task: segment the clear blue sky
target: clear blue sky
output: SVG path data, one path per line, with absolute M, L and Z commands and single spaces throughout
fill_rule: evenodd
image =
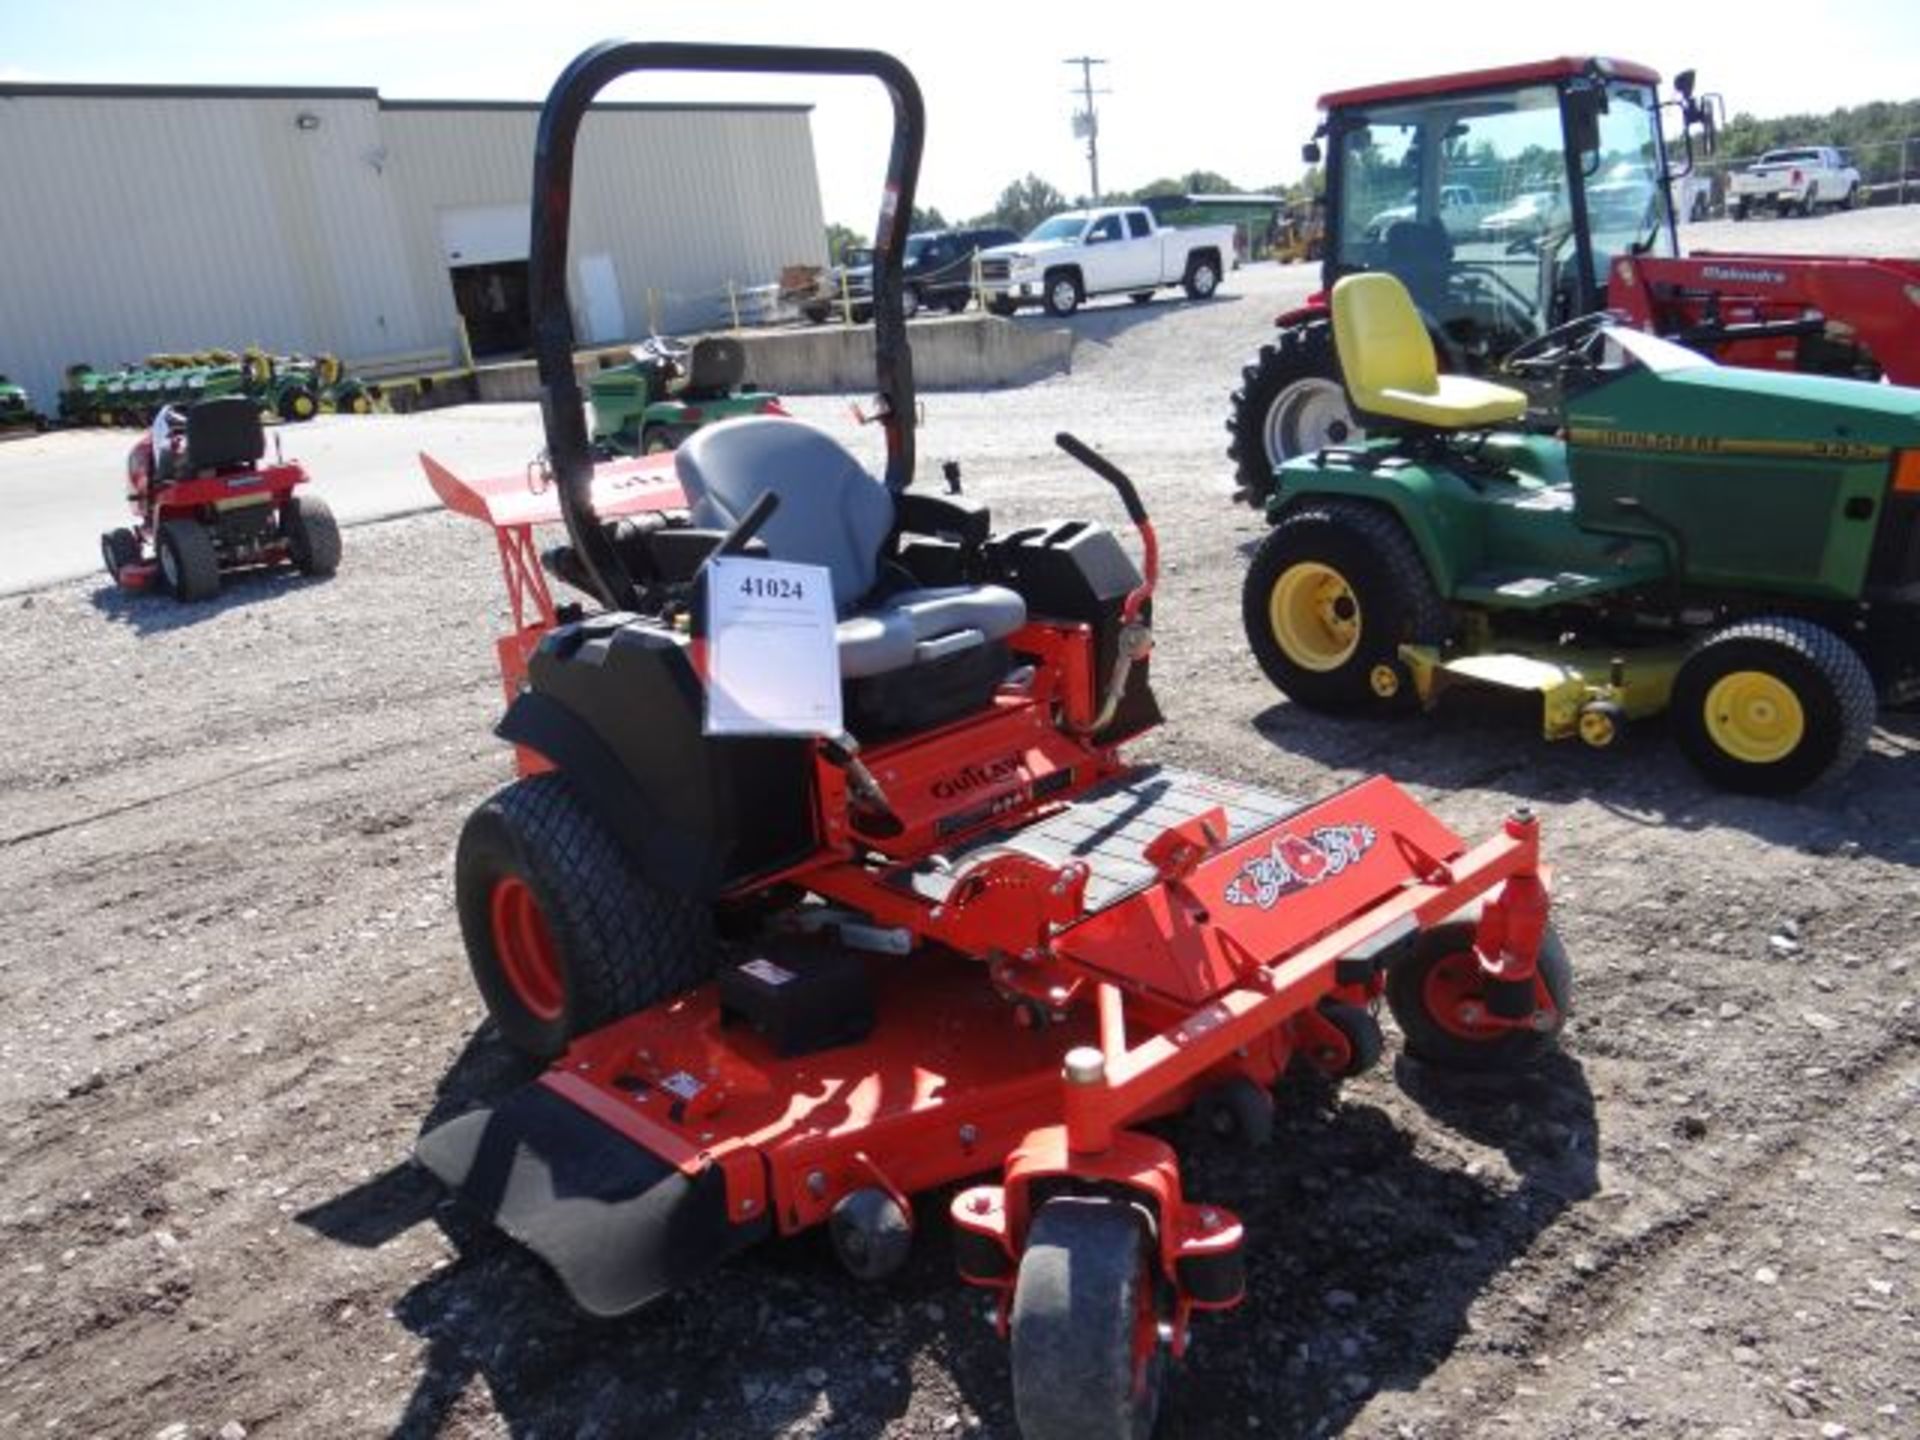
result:
M 289 6 L 186 0 L 5 0 L 0 80 L 369 85 L 392 97 L 537 98 L 576 51 L 605 37 L 872 46 L 893 52 L 914 69 L 927 95 L 931 132 L 920 198 L 958 217 L 988 208 L 1004 183 L 1032 169 L 1071 195 L 1087 188 L 1082 146 L 1071 137 L 1068 55 L 1103 55 L 1102 185 L 1118 190 L 1197 166 L 1221 171 L 1246 186 L 1295 176 L 1319 92 L 1344 85 L 1571 53 L 1607 53 L 1640 60 L 1669 74 L 1692 65 L 1733 111 L 1773 114 L 1920 95 L 1920 4 L 1912 0 L 1842 0 L 1786 12 L 1727 0 L 1624 0 L 1575 8 L 1532 0 L 1383 0 L 1335 7 L 1288 4 L 843 4 L 828 0 L 709 0 L 700 7 L 592 0 L 313 0 Z M 828 217 L 871 229 L 887 130 L 885 102 L 851 82 L 738 82 L 690 78 L 617 90 L 626 98 L 755 98 L 816 101 L 815 134 Z

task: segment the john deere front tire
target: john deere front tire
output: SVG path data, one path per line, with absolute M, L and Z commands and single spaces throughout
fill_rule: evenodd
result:
M 1673 727 L 1684 754 L 1708 779 L 1722 788 L 1754 794 L 1786 795 L 1838 776 L 1857 762 L 1870 737 L 1877 710 L 1874 682 L 1857 652 L 1835 633 L 1813 622 L 1791 617 L 1764 617 L 1727 626 L 1709 635 L 1686 659 L 1676 677 L 1671 703 Z
M 300 422 L 312 419 L 317 414 L 318 404 L 313 392 L 301 386 L 287 388 L 278 398 L 276 409 L 279 416 L 283 421 Z
M 300 495 L 287 500 L 282 522 L 290 559 L 301 573 L 320 578 L 330 577 L 337 571 L 342 555 L 342 541 L 337 521 L 326 502 L 316 496 Z
M 1292 700 L 1311 707 L 1334 710 L 1373 705 L 1399 708 L 1411 700 L 1411 686 L 1397 654 L 1402 643 L 1438 644 L 1448 634 L 1449 614 L 1412 539 L 1394 515 L 1364 502 L 1333 498 L 1309 500 L 1284 515 L 1257 551 L 1243 588 L 1243 623 L 1255 657 L 1271 682 Z
M 699 985 L 713 973 L 716 943 L 711 908 L 684 894 L 650 884 L 637 875 L 617 837 L 593 814 L 564 775 L 549 773 L 518 781 L 494 795 L 470 816 L 460 835 L 455 862 L 455 893 L 463 938 L 476 983 L 503 1038 L 518 1051 L 543 1062 L 559 1055 L 573 1038 Z
M 1330 323 L 1313 322 L 1280 330 L 1242 370 L 1242 384 L 1230 397 L 1228 457 L 1233 461 L 1240 494 L 1257 507 L 1264 504 L 1272 488 L 1274 468 L 1284 460 L 1335 445 L 1356 444 L 1365 436 L 1350 410 L 1341 379 Z

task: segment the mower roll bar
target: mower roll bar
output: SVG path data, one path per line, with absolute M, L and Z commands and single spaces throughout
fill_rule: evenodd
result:
M 887 444 L 886 485 L 896 493 L 913 481 L 915 400 L 911 358 L 901 306 L 903 259 L 924 142 L 924 105 L 917 82 L 901 61 L 873 50 L 607 41 L 583 51 L 558 77 L 543 106 L 536 135 L 529 265 L 530 307 L 547 451 L 571 543 L 607 605 L 623 609 L 639 609 L 640 594 L 617 552 L 595 521 L 590 502 L 592 466 L 582 398 L 573 365 L 575 335 L 566 282 L 574 154 L 580 122 L 600 90 L 622 76 L 644 70 L 872 77 L 885 88 L 893 105 L 894 127 L 874 246 L 873 306 L 878 404 Z

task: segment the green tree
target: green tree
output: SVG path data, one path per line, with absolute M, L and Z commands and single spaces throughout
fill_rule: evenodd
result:
M 1023 236 L 1042 220 L 1066 207 L 1065 197 L 1056 187 L 1034 174 L 1030 173 L 1023 178 L 1009 183 L 1003 190 L 993 209 L 978 219 L 978 223 L 1004 226 Z
M 912 208 L 909 227 L 911 232 L 936 231 L 952 228 L 950 223 L 936 207 L 923 208 L 917 205 Z
M 827 225 L 825 233 L 828 261 L 831 265 L 840 263 L 845 250 L 849 248 L 869 246 L 870 242 L 864 234 L 834 221 Z

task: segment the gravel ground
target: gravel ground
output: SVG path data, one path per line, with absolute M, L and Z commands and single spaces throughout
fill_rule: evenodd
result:
M 922 1203 L 923 1241 L 905 1274 L 876 1289 L 843 1278 L 816 1237 L 768 1245 L 636 1318 L 602 1325 L 575 1315 L 537 1264 L 449 1209 L 407 1158 L 420 1128 L 520 1078 L 483 1022 L 450 909 L 450 848 L 464 814 L 508 775 L 490 645 L 504 608 L 492 544 L 470 521 L 436 514 L 352 529 L 337 580 L 250 579 L 194 610 L 80 581 L 5 600 L 0 900 L 14 937 L 0 954 L 0 1305 L 0 1434 L 17 1435 L 1012 1436 L 1005 1353 L 952 1273 L 939 1195 Z M 1167 548 L 1154 673 L 1170 722 L 1141 753 L 1305 795 L 1384 769 L 1469 836 L 1522 800 L 1541 812 L 1580 994 L 1564 1057 L 1535 1078 L 1462 1093 L 1395 1063 L 1344 1087 L 1288 1090 L 1271 1151 L 1247 1157 L 1185 1137 L 1190 1191 L 1237 1208 L 1249 1224 L 1250 1297 L 1235 1315 L 1202 1318 L 1162 1435 L 1894 1437 L 1920 1434 L 1920 1012 L 1917 1008 L 1920 724 L 1893 716 L 1851 777 L 1792 804 L 1704 793 L 1655 726 L 1609 754 L 1541 743 L 1524 714 L 1474 705 L 1414 723 L 1335 723 L 1280 703 L 1244 649 L 1238 579 L 1260 523 L 1229 503 L 1221 417 L 1240 362 L 1313 272 L 1253 267 L 1209 305 L 1096 306 L 1080 317 L 1075 373 L 1016 393 L 928 396 L 925 459 L 956 457 L 1003 524 L 1067 512 L 1118 518 L 1109 495 L 1050 445 L 1062 427 L 1094 440 L 1137 476 Z M 802 401 L 802 413 L 843 426 L 836 406 Z

